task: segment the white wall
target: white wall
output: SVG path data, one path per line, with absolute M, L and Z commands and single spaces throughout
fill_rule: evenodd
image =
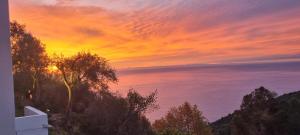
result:
M 15 124 L 17 135 L 48 135 L 48 121 L 47 114 L 44 113 L 32 107 L 25 107 L 25 116 L 23 117 L 19 117 L 15 119 Z
M 0 134 L 3 135 L 15 135 L 14 123 L 15 115 L 15 110 L 13 88 L 12 67 L 11 55 L 9 39 L 9 26 L 8 5 L 8 0 L 0 0 Z

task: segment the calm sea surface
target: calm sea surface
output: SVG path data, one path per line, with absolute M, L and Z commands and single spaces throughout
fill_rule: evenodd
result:
M 240 106 L 243 96 L 248 93 L 261 86 L 276 92 L 280 95 L 286 93 L 300 90 L 300 63 L 296 62 L 287 62 L 285 63 L 253 64 L 233 65 L 194 65 L 184 66 L 164 67 L 140 69 L 132 69 L 119 71 L 119 77 L 120 81 L 117 86 L 113 86 L 113 89 L 123 94 L 127 91 L 132 88 L 143 94 L 148 94 L 153 91 L 158 90 L 158 102 L 161 108 L 146 115 L 152 121 L 161 117 L 173 106 L 177 106 L 186 101 L 197 105 L 207 119 L 212 122 L 232 112 Z

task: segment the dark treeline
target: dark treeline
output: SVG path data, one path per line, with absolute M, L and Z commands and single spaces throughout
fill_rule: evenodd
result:
M 31 105 L 45 112 L 49 115 L 49 122 L 54 127 L 50 129 L 50 135 L 214 135 L 296 135 L 300 134 L 300 93 L 294 93 L 287 95 L 276 97 L 276 94 L 262 87 L 245 96 L 242 102 L 241 108 L 233 113 L 213 123 L 209 123 L 196 106 L 186 102 L 180 106 L 171 108 L 165 116 L 151 124 L 145 116 L 146 112 L 155 110 L 159 107 L 156 101 L 158 92 L 154 92 L 146 96 L 141 95 L 133 89 L 129 91 L 125 97 L 119 95 L 110 91 L 109 85 L 118 82 L 118 78 L 114 68 L 110 65 L 106 59 L 97 55 L 86 52 L 80 52 L 71 57 L 57 56 L 50 58 L 45 51 L 45 46 L 39 39 L 35 37 L 29 32 L 25 30 L 25 26 L 21 25 L 16 22 L 11 22 L 11 39 L 12 45 L 13 67 L 16 100 L 17 115 L 22 115 L 24 106 Z
M 213 131 L 215 135 L 300 135 L 300 92 L 296 92 L 287 94 L 277 97 L 275 93 L 268 90 L 263 87 L 257 89 L 248 95 L 244 96 L 240 109 L 229 115 L 211 124 Z

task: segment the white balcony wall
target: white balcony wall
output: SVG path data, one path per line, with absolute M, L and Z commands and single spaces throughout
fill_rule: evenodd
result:
M 18 135 L 48 135 L 48 119 L 47 114 L 36 109 L 32 107 L 25 107 L 25 116 L 23 117 L 17 117 L 15 120 L 15 126 L 17 134 Z

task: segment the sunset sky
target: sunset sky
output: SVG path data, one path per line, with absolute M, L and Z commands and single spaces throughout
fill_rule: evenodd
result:
M 10 0 L 10 11 L 11 20 L 15 20 L 22 24 L 26 25 L 28 30 L 44 42 L 49 54 L 57 53 L 61 53 L 68 56 L 74 54 L 79 51 L 89 51 L 100 55 L 110 60 L 114 67 L 120 68 L 196 64 L 229 63 L 241 63 L 283 61 L 292 61 L 300 59 L 300 0 Z

